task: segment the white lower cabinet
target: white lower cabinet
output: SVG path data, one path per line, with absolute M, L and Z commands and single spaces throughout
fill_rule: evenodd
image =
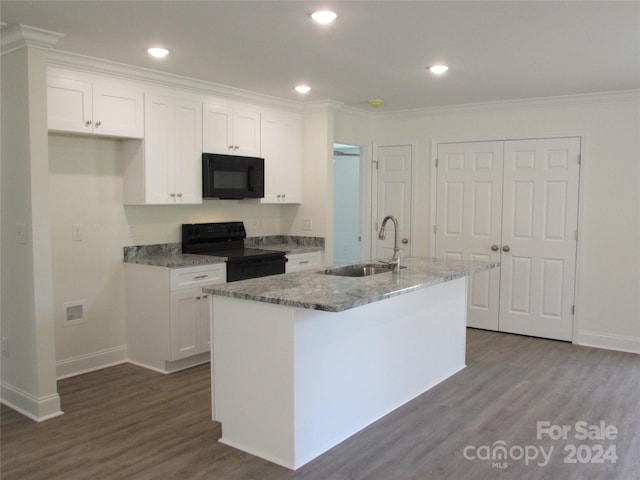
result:
M 319 252 L 314 252 L 294 254 L 287 254 L 286 273 L 291 273 L 306 270 L 314 269 L 322 267 L 322 252 L 318 251 Z
M 170 269 L 169 268 L 128 263 L 125 265 L 126 277 L 126 311 L 128 355 L 129 362 L 164 373 L 169 373 L 209 361 L 210 357 L 210 297 L 202 292 L 202 287 L 226 282 L 226 264 L 220 264 Z

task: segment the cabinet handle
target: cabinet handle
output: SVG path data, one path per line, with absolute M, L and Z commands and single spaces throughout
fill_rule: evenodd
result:
M 101 121 L 97 121 L 99 122 L 96 122 L 95 126 L 98 127 L 102 126 L 101 125 Z
M 282 194 L 282 198 L 285 198 L 286 196 L 286 194 Z
M 236 145 L 235 147 L 234 145 L 234 149 L 236 152 L 239 148 L 240 147 Z
M 90 126 L 92 124 L 92 120 L 87 120 L 85 123 L 86 126 Z
M 497 251 L 499 250 L 499 246 L 495 244 L 494 243 L 491 247 L 492 252 L 493 251 Z
M 505 252 L 509 252 L 510 251 L 510 247 L 508 245 L 504 245 L 506 246 L 503 246 L 502 250 Z
M 170 196 L 171 197 L 173 198 L 177 195 L 175 193 L 171 193 Z
M 208 276 L 206 273 L 205 275 L 201 275 L 197 276 L 194 277 L 194 280 L 199 280 L 207 278 Z
M 182 193 L 178 193 L 177 195 L 178 197 L 182 197 L 184 195 Z
M 234 146 L 233 145 L 229 145 L 228 148 L 228 150 L 233 150 Z
M 306 261 L 301 261 L 297 262 L 299 263 L 299 265 L 307 264 L 311 261 L 308 260 L 304 260 Z
M 195 297 L 195 300 L 200 300 L 201 298 L 202 297 L 199 296 Z
M 206 299 L 208 298 L 208 295 L 205 295 L 201 298 Z

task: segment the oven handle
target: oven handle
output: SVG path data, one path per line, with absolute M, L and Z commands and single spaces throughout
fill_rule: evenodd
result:
M 254 168 L 253 165 L 249 165 L 247 171 L 247 187 L 248 191 L 253 192 L 254 188 L 252 184 L 253 176 L 253 172 Z

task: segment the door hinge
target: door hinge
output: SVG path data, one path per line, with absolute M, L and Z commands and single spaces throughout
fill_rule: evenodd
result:
M 582 163 L 582 155 L 580 154 L 578 154 L 578 165 L 581 165 Z
M 578 230 L 576 230 L 575 233 L 575 240 L 578 241 L 579 233 L 578 235 Z
M 380 163 L 376 160 L 374 160 L 371 162 L 375 165 L 375 169 L 378 170 L 379 164 Z
M 435 168 L 438 168 L 438 160 L 436 157 L 435 162 Z
M 437 234 L 437 225 L 433 225 L 433 234 Z
M 572 315 L 575 315 L 575 305 L 573 305 L 571 311 Z

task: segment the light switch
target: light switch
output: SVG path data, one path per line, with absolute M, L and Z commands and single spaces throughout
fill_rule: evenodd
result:
M 19 244 L 27 244 L 27 231 L 26 224 L 17 224 L 16 227 L 16 242 Z
M 72 227 L 72 241 L 73 241 L 77 242 L 82 241 L 82 236 L 81 225 L 79 224 L 73 224 Z
M 312 219 L 308 218 L 306 218 L 302 220 L 302 230 L 305 231 L 311 231 L 312 229 Z

